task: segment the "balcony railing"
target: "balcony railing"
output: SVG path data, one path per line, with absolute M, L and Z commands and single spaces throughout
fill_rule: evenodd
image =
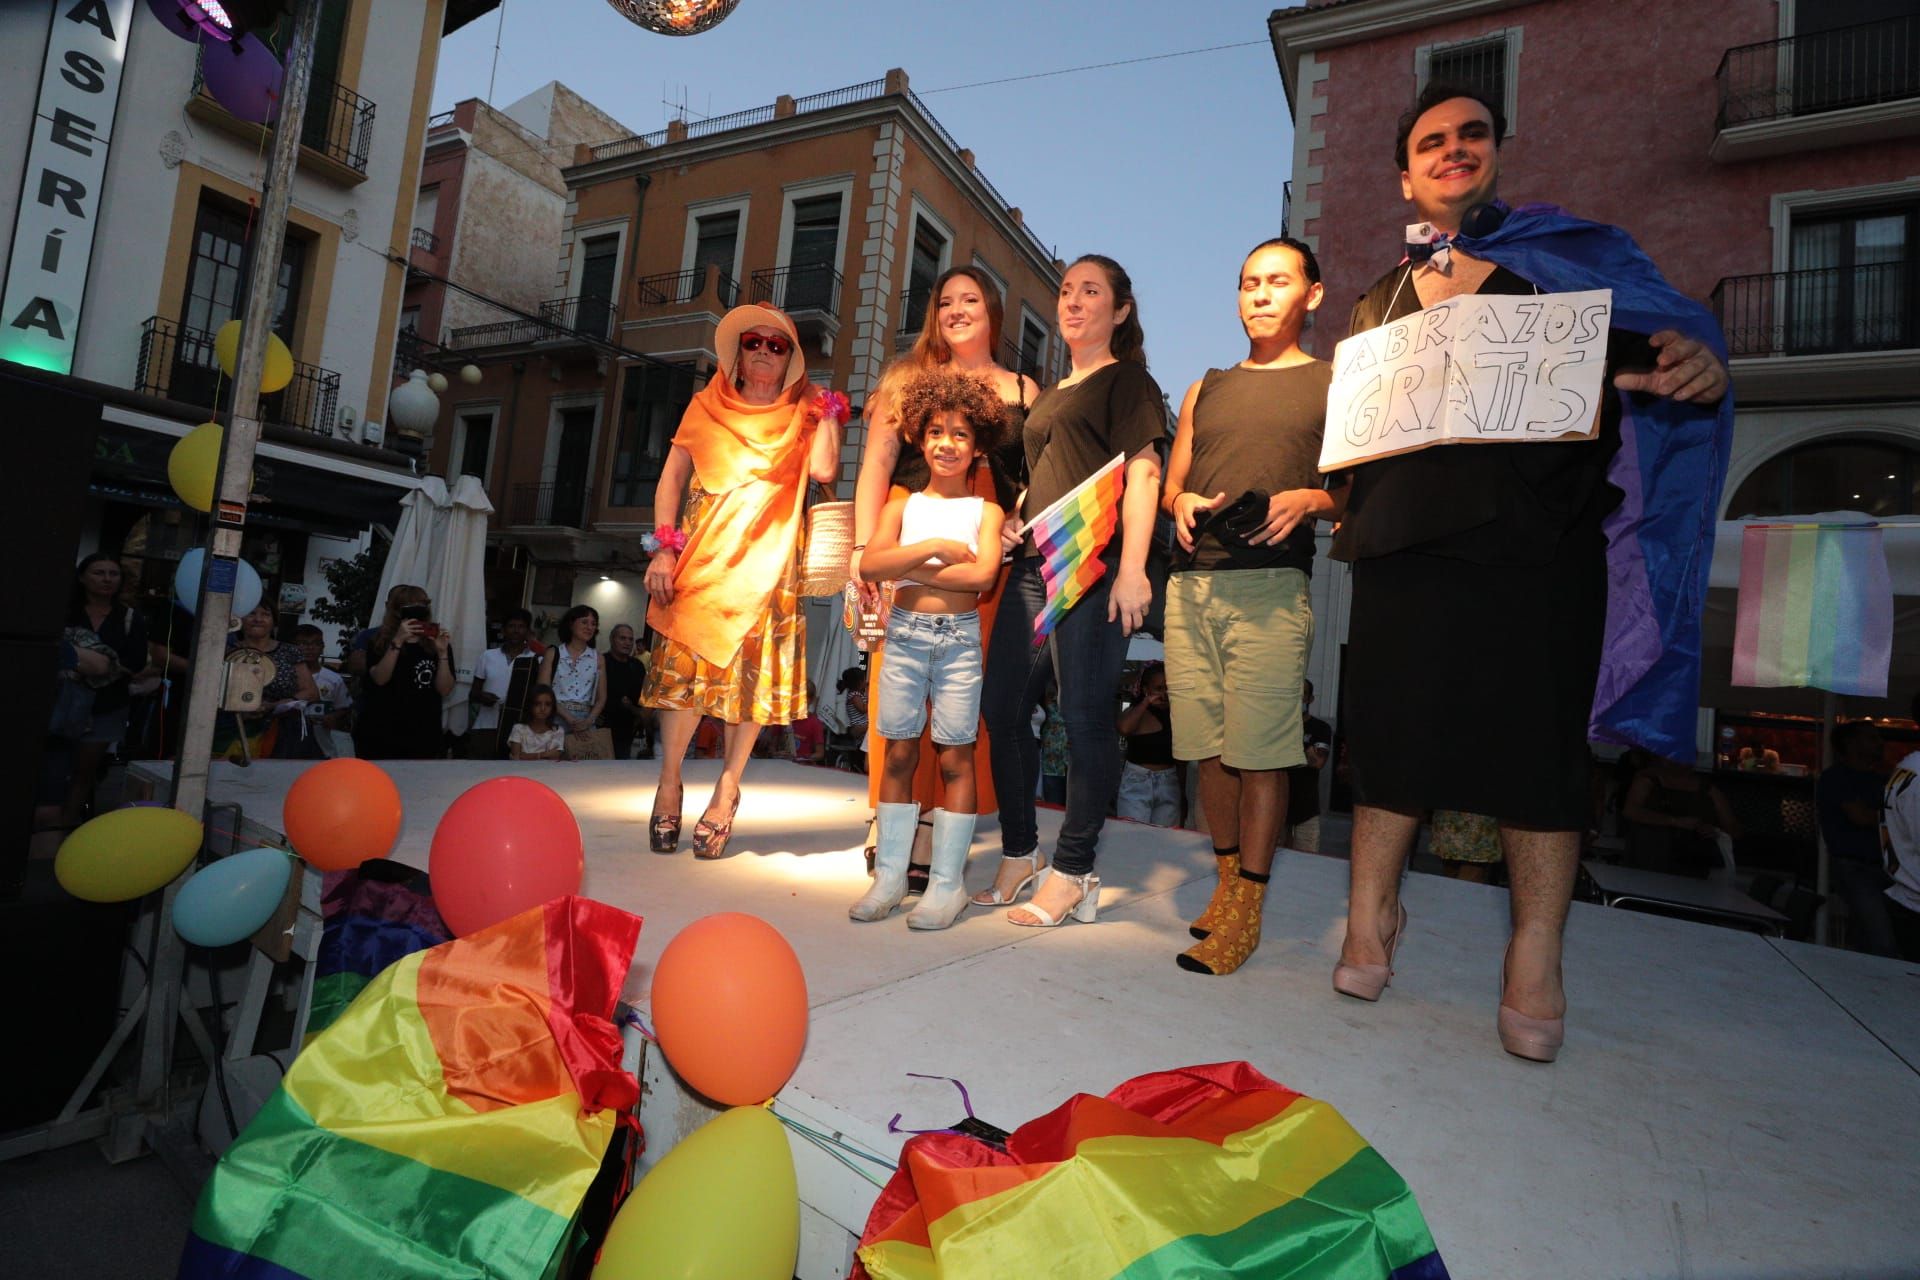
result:
M 827 265 L 801 265 L 757 270 L 751 277 L 752 300 L 766 302 L 790 313 L 817 312 L 838 317 L 842 275 Z
M 1292 180 L 1283 182 L 1282 207 L 1280 225 L 1280 235 L 1286 237 L 1292 234 L 1291 227 Z
M 521 483 L 513 486 L 507 523 L 518 526 L 550 526 L 574 528 L 585 528 L 587 485 L 583 479 L 542 483 Z
M 214 333 L 182 326 L 156 315 L 143 324 L 135 379 L 137 390 L 214 411 L 229 405 L 232 382 L 222 374 L 214 355 Z M 292 381 L 281 391 L 260 397 L 260 421 L 324 435 L 332 434 L 336 421 L 340 387 L 339 373 L 296 361 Z
M 908 288 L 902 299 L 903 305 L 897 335 L 903 343 L 911 343 L 919 334 L 924 326 L 926 311 L 931 299 L 930 286 Z
M 611 336 L 614 310 L 610 301 L 601 297 L 578 296 L 544 302 L 539 306 L 539 319 L 521 318 L 453 329 L 448 336 L 447 347 L 461 349 L 514 345 L 561 340 L 574 336 L 603 340 Z
M 1898 261 L 1845 268 L 1828 268 L 1724 278 L 1712 292 L 1711 305 L 1722 326 L 1732 357 L 1790 356 L 1898 350 L 1920 346 L 1920 289 L 1916 289 L 1916 261 Z
M 366 173 L 371 149 L 371 139 L 376 110 L 374 103 L 344 86 L 316 76 L 310 81 L 301 134 L 301 145 L 363 175 Z M 191 91 L 197 94 L 205 92 L 203 61 L 211 51 L 230 57 L 224 46 L 203 44 L 197 60 Z
M 416 227 L 411 230 L 410 237 L 410 247 L 420 249 L 430 254 L 437 254 L 439 250 L 439 238 L 433 231 L 423 228 Z
M 605 339 L 611 335 L 614 309 L 611 300 L 604 296 L 580 295 L 563 299 L 551 300 L 541 304 L 540 315 L 559 329 L 596 339 Z
M 641 278 L 637 283 L 638 299 L 642 306 L 678 305 L 688 303 L 699 297 L 705 286 L 707 267 L 698 267 L 685 271 L 660 274 Z M 738 297 L 738 284 L 725 271 L 717 273 L 719 301 L 724 306 L 733 307 Z
M 1733 48 L 1725 52 L 1716 74 L 1719 95 L 1718 128 L 1811 115 L 1920 96 L 1920 18 L 1906 16 Z
M 1003 343 L 1001 362 L 1004 367 L 1030 377 L 1043 384 L 1048 380 L 1045 376 L 1045 362 L 1043 349 L 1025 351 L 1015 342 L 1008 340 Z

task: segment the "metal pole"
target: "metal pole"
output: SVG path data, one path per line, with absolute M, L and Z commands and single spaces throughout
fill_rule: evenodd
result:
M 174 776 L 172 806 L 199 819 L 204 814 L 215 720 L 222 697 L 226 638 L 260 426 L 257 416 L 263 368 L 277 294 L 277 282 L 310 81 L 313 48 L 323 0 L 296 0 L 293 24 L 247 280 L 232 398 L 215 493 L 212 533 L 202 573 L 190 670 L 188 700 Z M 169 923 L 178 881 L 166 888 L 156 933 L 136 1092 L 137 1103 L 146 1111 L 159 1101 L 169 1074 L 181 976 L 184 968 L 184 945 Z M 206 57 L 232 56 L 226 48 L 209 43 Z
M 1827 946 L 1829 939 L 1829 907 L 1831 855 L 1821 825 L 1816 819 L 1816 891 L 1820 899 L 1815 919 L 1815 943 Z M 1831 691 L 1823 691 L 1820 733 L 1818 748 L 1821 775 L 1833 765 L 1831 741 L 1833 729 L 1837 719 L 1837 696 Z

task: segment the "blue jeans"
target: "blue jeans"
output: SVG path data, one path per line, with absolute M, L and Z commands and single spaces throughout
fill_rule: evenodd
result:
M 1051 674 L 1058 684 L 1060 709 L 1069 735 L 1069 758 L 1064 815 L 1052 864 L 1062 873 L 1080 875 L 1093 869 L 1098 838 L 1118 788 L 1121 764 L 1116 721 L 1118 689 L 1129 643 L 1120 623 L 1107 621 L 1111 570 L 1059 622 L 1046 645 L 1033 644 L 1033 622 L 1044 606 L 1046 594 L 1037 556 L 1014 561 L 1006 578 L 988 652 L 982 710 L 992 743 L 991 771 L 999 798 L 1003 853 L 1021 855 L 1038 848 L 1035 797 L 1039 776 L 1039 745 L 1031 730 L 1031 718 Z
M 879 705 L 872 711 L 879 737 L 892 740 L 918 740 L 926 723 L 929 701 L 932 708 L 932 739 L 937 746 L 971 745 L 977 738 L 982 681 L 981 637 L 977 610 L 955 615 L 916 612 L 898 608 L 891 611 L 887 627 L 885 657 L 879 673 Z

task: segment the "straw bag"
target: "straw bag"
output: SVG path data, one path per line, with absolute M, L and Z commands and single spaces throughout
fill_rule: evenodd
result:
M 850 501 L 813 502 L 808 509 L 806 543 L 801 560 L 798 593 L 803 596 L 840 596 L 849 579 L 848 568 L 854 536 L 854 503 Z

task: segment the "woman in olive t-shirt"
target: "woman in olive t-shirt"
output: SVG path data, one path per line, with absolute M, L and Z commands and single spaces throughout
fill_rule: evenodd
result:
M 1072 917 L 1090 923 L 1096 915 L 1099 881 L 1093 873 L 1098 839 L 1121 775 L 1114 703 L 1131 633 L 1143 623 L 1152 596 L 1145 569 L 1158 502 L 1161 456 L 1169 426 L 1162 392 L 1146 370 L 1143 334 L 1129 276 L 1118 263 L 1096 254 L 1077 259 L 1064 278 L 1057 306 L 1058 327 L 1072 355 L 1072 373 L 1058 385 L 1041 392 L 1029 412 L 1023 433 L 1031 481 L 1017 516 L 1007 519 L 1007 540 L 1017 539 L 987 655 L 982 710 L 992 744 L 992 770 L 1000 806 L 1003 858 L 994 886 L 972 898 L 980 906 L 1011 905 L 1045 863 L 1039 853 L 1034 801 L 1039 759 L 1029 721 L 1052 669 L 1070 742 L 1066 802 L 1052 874 L 1034 890 L 1032 901 L 1008 913 L 1014 924 L 1045 927 Z M 1120 524 L 1100 555 L 1107 569 L 1036 649 L 1033 624 L 1048 600 L 1037 551 L 1023 524 L 1118 456 L 1127 458 Z

